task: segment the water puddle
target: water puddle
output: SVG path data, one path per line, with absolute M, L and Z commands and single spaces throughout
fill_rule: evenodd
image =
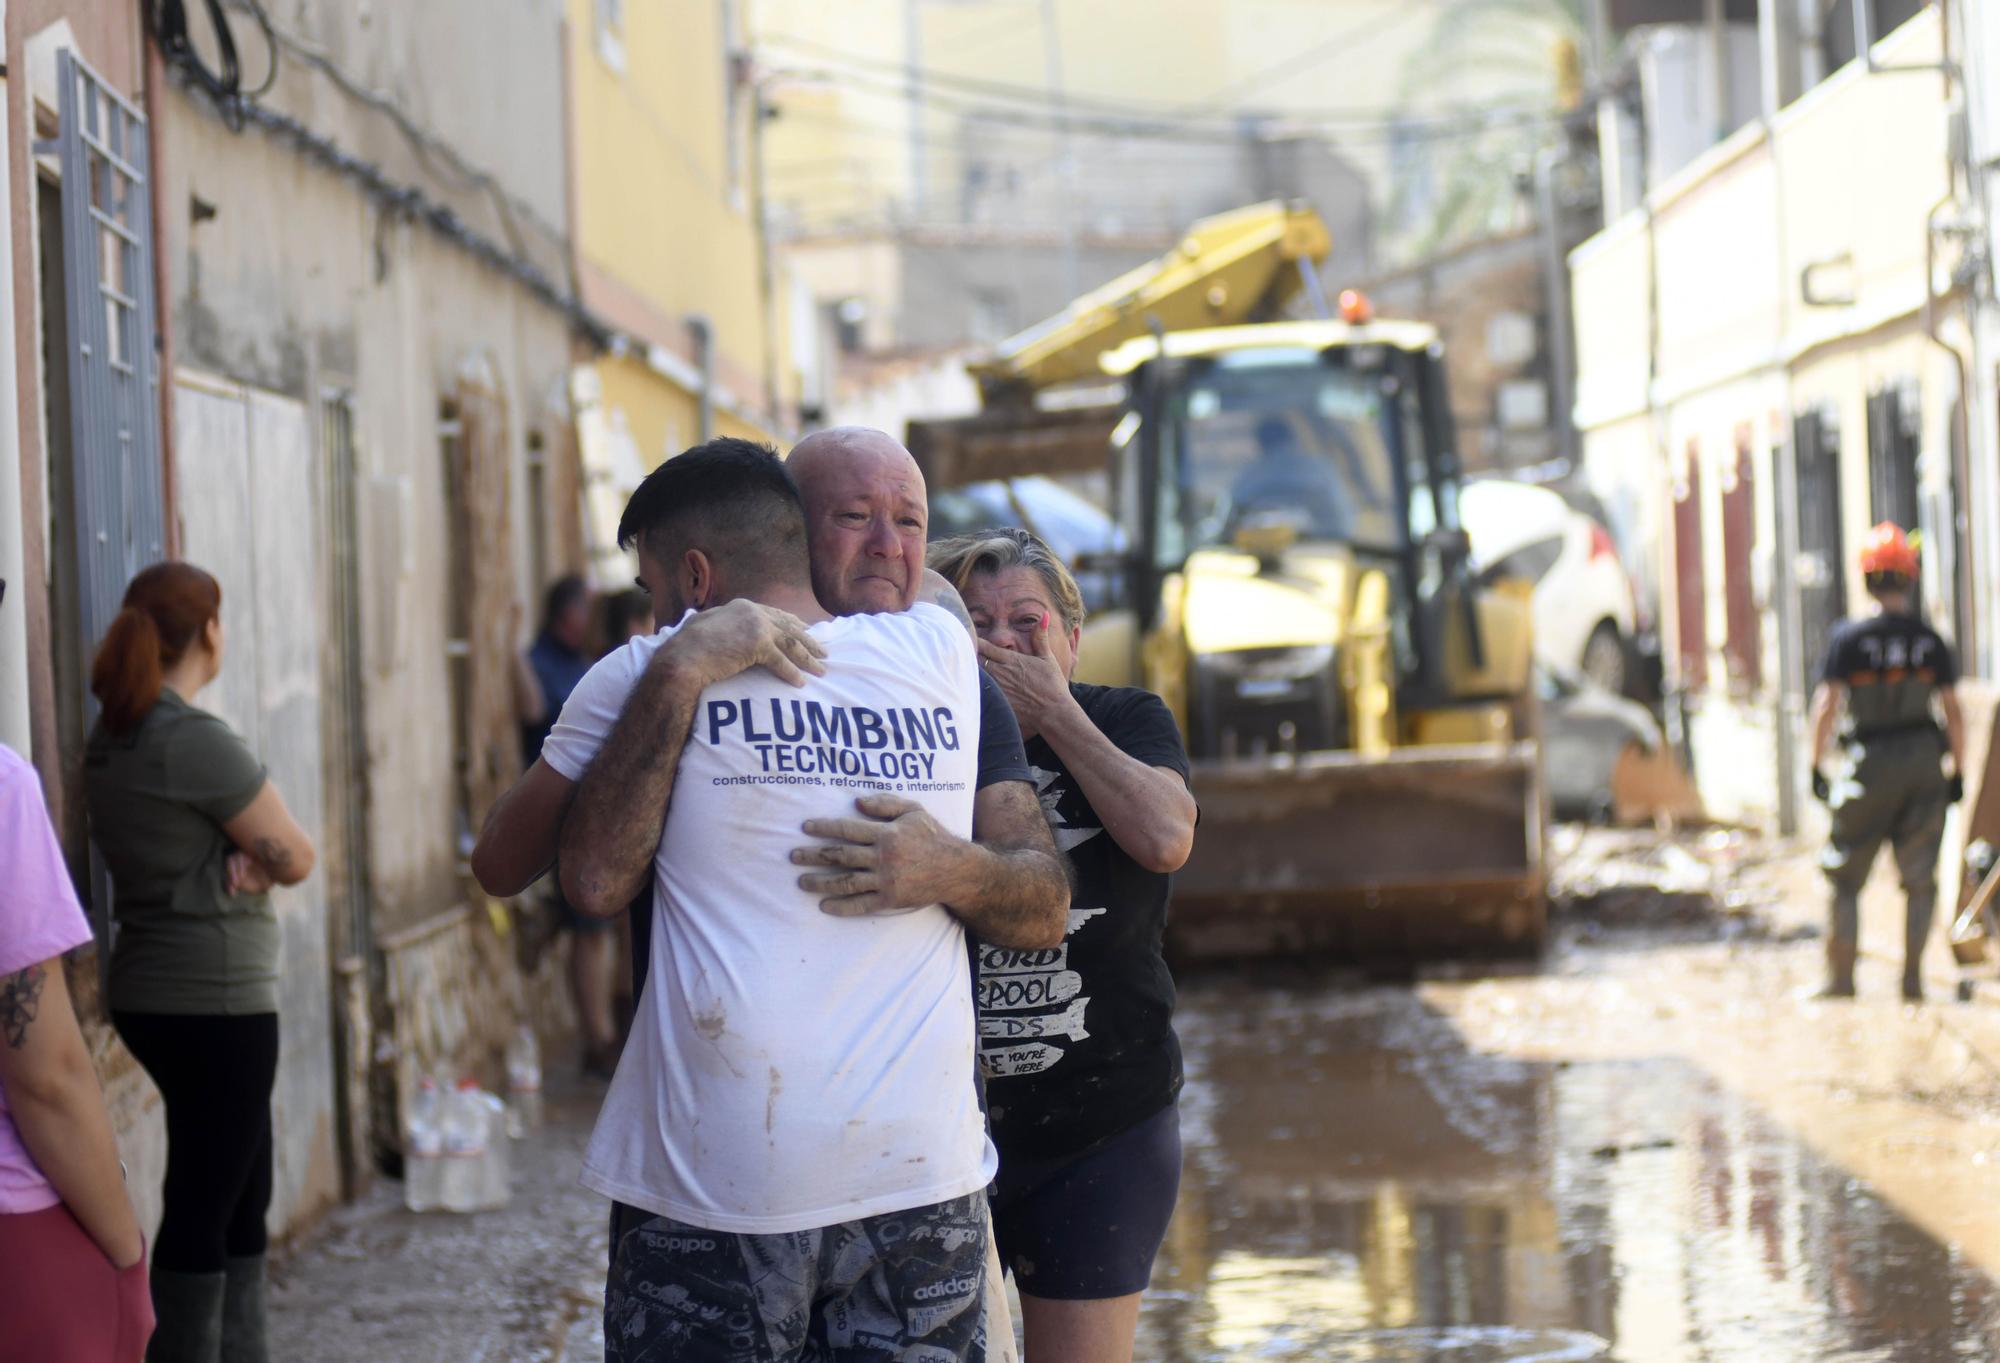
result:
M 1136 1357 L 1166 1363 L 1266 1360 L 1323 1363 L 1711 1363 L 1924 1363 L 2000 1357 L 2000 1293 L 1990 1279 L 1696 1069 L 1678 1061 L 1538 1065 L 1467 1054 L 1451 1024 L 1406 991 L 1314 992 L 1217 982 L 1186 988 L 1178 1020 L 1190 1075 L 1182 1111 L 1187 1160 L 1179 1207 L 1143 1310 Z

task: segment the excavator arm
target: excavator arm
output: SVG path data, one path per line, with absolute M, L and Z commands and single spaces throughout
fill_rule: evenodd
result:
M 1062 312 L 1002 342 L 991 357 L 968 365 L 987 407 L 1029 404 L 1036 392 L 1062 384 L 1101 377 L 1097 357 L 1121 343 L 1146 334 L 1154 319 L 1168 332 L 1273 319 L 1330 250 L 1330 236 L 1323 220 L 1311 207 L 1273 200 L 1206 218 L 1194 224 L 1175 249 L 1077 299 Z
M 1094 471 L 1104 466 L 1111 432 L 1122 412 L 1118 405 L 1036 409 L 1036 394 L 1066 384 L 1103 378 L 1099 356 L 1160 326 L 1170 332 L 1274 319 L 1331 250 L 1327 225 L 1311 207 L 1272 200 L 1197 221 L 1174 250 L 1075 300 L 1062 312 L 1000 343 L 991 356 L 967 365 L 981 389 L 983 412 L 969 418 L 910 421 L 906 439 L 933 490 L 984 479 Z

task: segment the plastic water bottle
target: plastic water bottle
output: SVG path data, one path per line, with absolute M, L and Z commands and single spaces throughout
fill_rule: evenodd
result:
M 442 1169 L 440 1204 L 450 1211 L 465 1212 L 481 1209 L 483 1197 L 483 1165 L 488 1143 L 488 1115 L 475 1079 L 464 1078 L 444 1104 Z
M 507 1064 L 509 1093 L 507 1131 L 510 1137 L 519 1138 L 538 1128 L 542 1120 L 542 1075 L 537 1037 L 532 1027 L 524 1023 L 518 1029 L 508 1049 Z
M 443 1138 L 443 1099 L 433 1078 L 426 1076 L 420 1079 L 406 1119 L 405 1164 L 405 1204 L 411 1211 L 429 1211 L 441 1206 L 441 1189 Z
M 486 1139 L 483 1153 L 479 1161 L 479 1205 L 481 1209 L 497 1209 L 505 1206 L 509 1200 L 511 1175 L 510 1144 L 507 1134 L 509 1115 L 507 1106 L 498 1096 L 481 1090 L 476 1096 L 485 1120 Z

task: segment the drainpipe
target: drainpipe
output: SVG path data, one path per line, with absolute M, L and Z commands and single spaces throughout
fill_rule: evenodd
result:
M 778 312 L 776 292 L 776 268 L 772 245 L 772 215 L 770 206 L 765 148 L 765 124 L 775 112 L 767 106 L 766 82 L 773 77 L 767 75 L 751 81 L 751 146 L 754 216 L 758 253 L 758 277 L 763 328 L 762 361 L 765 410 L 771 436 L 777 439 L 781 420 L 778 363 Z
M 1723 141 L 1734 128 L 1729 41 L 1723 0 L 1704 0 L 1704 25 L 1708 51 L 1708 68 L 1712 84 L 1710 113 L 1713 119 L 1711 134 L 1715 142 Z
M 1663 434 L 1663 417 L 1658 404 L 1658 376 L 1660 364 L 1660 342 L 1658 244 L 1654 188 L 1650 181 L 1652 132 L 1642 100 L 1638 112 L 1640 187 L 1639 205 L 1645 228 L 1647 271 L 1647 334 L 1646 409 L 1647 427 L 1663 472 L 1672 455 Z M 1660 573 L 1655 626 L 1660 641 L 1663 680 L 1661 707 L 1666 740 L 1677 753 L 1692 776 L 1696 769 L 1687 723 L 1686 694 L 1678 676 L 1679 658 L 1666 656 L 1666 589 L 1671 577 L 1677 606 L 1679 594 L 1678 573 Z M 1675 611 L 1674 652 L 1679 653 L 1678 610 Z
M 698 441 L 704 444 L 714 437 L 714 407 L 713 336 L 711 323 L 705 315 L 695 314 L 689 316 L 686 321 L 695 354 L 695 362 L 700 378 L 698 395 Z
M 1799 742 L 1805 720 L 1806 667 L 1799 632 L 1802 605 L 1797 578 L 1799 543 L 1797 452 L 1792 435 L 1794 406 L 1791 365 L 1782 359 L 1776 367 L 1780 395 L 1780 426 L 1773 463 L 1778 570 L 1772 573 L 1778 634 L 1778 675 L 1772 707 L 1776 769 L 1775 778 L 1778 830 L 1782 837 L 1796 834 L 1800 825 Z M 1796 7 L 1784 10 L 1791 0 L 1762 0 L 1759 11 L 1761 86 L 1758 115 L 1772 169 L 1773 201 L 1772 221 L 1778 247 L 1779 336 L 1788 330 L 1791 269 L 1785 255 L 1787 223 L 1783 168 L 1774 126 L 1777 113 L 1800 94 L 1800 54 Z
M 1551 410 L 1553 414 L 1557 457 L 1564 463 L 1566 476 L 1574 475 L 1579 466 L 1578 443 L 1573 420 L 1574 380 L 1569 288 L 1554 182 L 1555 167 L 1567 158 L 1562 148 L 1548 147 L 1536 155 L 1534 180 L 1540 228 L 1541 267 L 1544 279 L 1544 305 L 1548 314 L 1548 327 Z
M 1944 209 L 1957 207 L 1956 188 L 1928 211 L 1925 223 L 1925 295 L 1921 310 L 1922 333 L 1950 359 L 1956 371 L 1958 397 L 1952 416 L 1953 429 L 1951 514 L 1955 531 L 1962 543 L 1954 548 L 1954 590 L 1963 606 L 1961 613 L 1966 638 L 1958 640 L 1958 654 L 1963 661 L 1978 658 L 1978 613 L 1975 607 L 1976 578 L 1973 570 L 1974 550 L 1971 522 L 1965 504 L 1972 495 L 1970 456 L 1969 404 L 1974 400 L 1971 366 L 1962 351 L 1939 333 L 1938 303 L 1961 293 L 1956 286 L 1941 297 L 1933 292 L 1938 217 Z
M 1974 495 L 1970 451 L 1971 436 L 1970 405 L 1976 400 L 1973 365 L 1962 350 L 1940 335 L 1938 302 L 1957 296 L 1971 296 L 1954 282 L 1942 299 L 1934 291 L 1939 216 L 1949 208 L 1961 208 L 1958 196 L 1961 180 L 1975 194 L 1977 172 L 1971 164 L 1968 103 L 1953 52 L 1951 18 L 1948 7 L 1942 17 L 1942 49 L 1939 67 L 1945 82 L 1949 113 L 1947 145 L 1949 189 L 1925 216 L 1924 295 L 1921 316 L 1923 334 L 1949 357 L 1958 379 L 1958 399 L 1953 414 L 1951 517 L 1960 544 L 1954 548 L 1954 584 L 1966 637 L 1958 640 L 1961 668 L 1977 664 L 1979 635 L 1973 525 L 1967 506 Z M 1974 333 L 1972 310 L 1967 310 L 1967 324 Z M 1867 8 L 1857 4 L 1858 17 Z
M 165 61 L 157 44 L 146 38 L 143 101 L 147 125 L 147 173 L 153 246 L 153 278 L 150 282 L 155 298 L 156 359 L 159 366 L 157 422 L 160 454 L 164 552 L 168 559 L 179 557 L 174 414 L 174 377 L 169 272 L 162 256 L 167 239 L 161 127 L 161 93 L 165 87 Z

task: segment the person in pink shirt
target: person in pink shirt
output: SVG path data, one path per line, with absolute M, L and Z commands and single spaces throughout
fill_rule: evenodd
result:
M 109 1117 L 67 990 L 62 953 L 93 940 L 45 810 L 40 783 L 32 767 L 12 750 L 0 745 L 0 957 L 0 1363 L 139 1363 L 154 1328 L 143 1239 L 123 1178 Z

